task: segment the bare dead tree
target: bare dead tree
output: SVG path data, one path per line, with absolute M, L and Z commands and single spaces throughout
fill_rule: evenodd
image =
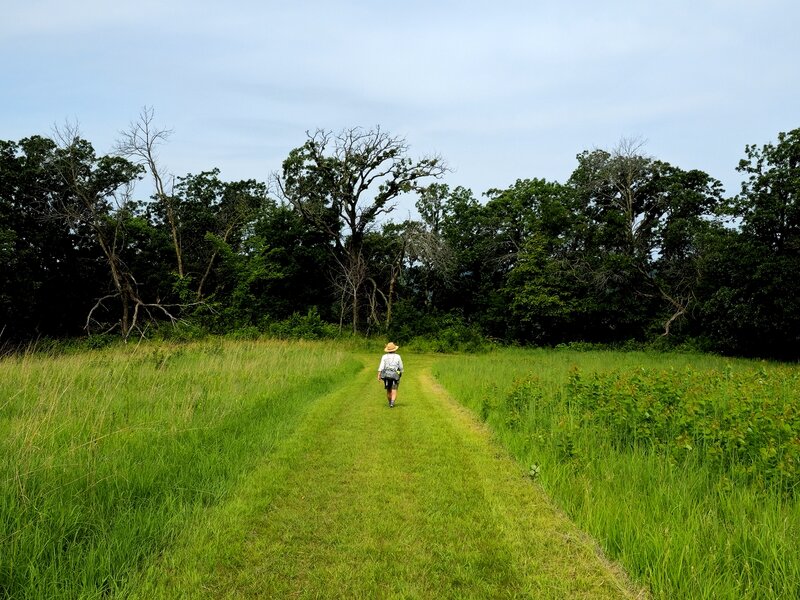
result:
M 370 278 L 366 279 L 371 286 L 370 292 L 367 296 L 369 307 L 369 316 L 367 321 L 368 325 L 367 334 L 369 334 L 371 324 L 379 325 L 381 321 L 380 314 L 380 310 L 381 300 L 387 308 L 387 320 L 386 324 L 387 328 L 391 320 L 391 302 L 383 292 L 374 278 Z
M 346 306 L 355 312 L 359 307 L 358 299 L 364 284 L 367 279 L 367 265 L 362 253 L 355 256 L 348 256 L 346 261 L 334 258 L 339 268 L 337 274 L 333 280 L 334 287 L 341 301 L 342 311 L 344 311 Z M 342 330 L 344 313 L 340 313 L 340 331 Z M 358 333 L 355 320 L 353 323 L 353 333 Z
M 77 124 L 68 124 L 55 128 L 55 135 L 59 148 L 56 168 L 69 191 L 68 195 L 59 199 L 55 206 L 57 218 L 64 218 L 75 228 L 88 228 L 106 260 L 114 292 L 99 299 L 87 314 L 86 327 L 88 332 L 100 324 L 94 317 L 97 310 L 104 307 L 105 301 L 117 299 L 121 307 L 120 319 L 106 331 L 119 327 L 122 336 L 126 339 L 135 331 L 139 331 L 142 311 L 153 321 L 156 310 L 174 323 L 178 320 L 170 311 L 174 306 L 144 301 L 140 295 L 136 279 L 123 259 L 126 238 L 125 221 L 131 214 L 131 195 L 134 182 L 142 171 L 141 167 L 119 156 L 96 157 L 90 144 L 81 138 Z
M 137 120 L 131 122 L 128 129 L 120 132 L 120 137 L 116 143 L 115 150 L 119 155 L 131 159 L 144 166 L 151 175 L 154 187 L 156 199 L 163 207 L 165 216 L 169 227 L 176 259 L 176 266 L 178 274 L 181 279 L 185 277 L 183 254 L 174 195 L 166 190 L 165 181 L 175 179 L 161 166 L 157 150 L 159 146 L 167 141 L 171 135 L 172 130 L 156 126 L 154 122 L 154 109 L 150 107 L 143 107 Z
M 452 283 L 456 269 L 456 259 L 454 253 L 441 234 L 435 230 L 420 223 L 410 223 L 406 231 L 406 254 L 409 264 L 417 263 L 422 266 L 425 276 L 424 280 L 426 288 L 425 292 L 426 298 L 426 303 L 430 304 L 434 281 L 438 279 L 440 283 L 446 286 Z
M 426 294 L 426 302 L 430 304 L 429 291 L 434 277 L 438 277 L 443 284 L 451 281 L 455 268 L 455 258 L 451 250 L 440 234 L 424 223 L 409 220 L 399 225 L 392 225 L 385 227 L 383 235 L 387 237 L 386 252 L 381 261 L 383 265 L 381 278 L 384 288 L 374 276 L 367 279 L 370 286 L 365 297 L 368 301 L 371 321 L 377 324 L 381 321 L 381 308 L 385 307 L 384 327 L 388 329 L 392 324 L 394 302 L 397 294 L 397 286 L 404 270 L 414 264 L 422 269 Z

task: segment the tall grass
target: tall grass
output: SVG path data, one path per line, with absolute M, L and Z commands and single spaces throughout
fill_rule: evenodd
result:
M 12 598 L 102 597 L 120 588 L 133 571 L 168 546 L 171 538 L 205 507 L 219 502 L 229 489 L 292 428 L 307 405 L 319 394 L 361 367 L 355 359 L 330 344 L 263 342 L 230 342 L 214 340 L 188 345 L 153 344 L 53 357 L 30 355 L 0 360 L 0 547 L 0 596 Z
M 586 530 L 599 539 L 611 557 L 620 560 L 638 580 L 647 584 L 656 598 L 797 598 L 800 585 L 800 495 L 793 483 L 798 437 L 798 371 L 796 367 L 730 360 L 710 356 L 679 354 L 508 350 L 482 356 L 441 357 L 434 365 L 434 374 L 453 394 L 486 420 L 497 436 L 543 485 L 559 505 Z

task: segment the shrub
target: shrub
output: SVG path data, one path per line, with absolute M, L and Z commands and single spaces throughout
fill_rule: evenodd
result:
M 576 370 L 571 374 L 567 396 L 579 408 L 586 423 L 604 430 L 618 449 L 652 447 L 676 460 L 681 460 L 691 454 L 697 454 L 701 460 L 724 475 L 742 477 L 761 486 L 778 487 L 781 491 L 793 493 L 800 484 L 800 407 L 788 391 L 800 387 L 800 374 L 788 368 L 780 376 L 768 375 L 761 369 L 718 371 L 640 369 L 632 372 L 622 371 L 584 376 Z
M 260 338 L 261 332 L 256 326 L 246 326 L 235 329 L 225 336 L 234 340 L 254 340 Z
M 336 326 L 322 320 L 318 312 L 316 307 L 312 307 L 304 316 L 299 313 L 295 313 L 287 319 L 269 324 L 265 327 L 269 335 L 282 339 L 304 339 L 308 340 L 336 338 L 338 331 Z
M 468 324 L 463 318 L 453 315 L 449 315 L 441 319 L 440 327 L 436 333 L 425 336 L 414 337 L 409 344 L 417 351 L 442 353 L 455 352 L 464 352 L 473 353 L 487 351 L 494 347 L 494 343 L 486 337 L 476 324 Z

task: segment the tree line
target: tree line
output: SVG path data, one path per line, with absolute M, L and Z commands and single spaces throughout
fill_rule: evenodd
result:
M 266 331 L 277 324 L 306 321 L 335 332 L 382 333 L 402 341 L 416 336 L 493 339 L 511 343 L 550 345 L 577 342 L 612 344 L 629 341 L 680 344 L 731 354 L 795 359 L 800 335 L 800 129 L 778 134 L 776 142 L 746 146 L 737 170 L 745 176 L 739 193 L 727 197 L 719 181 L 701 170 L 686 170 L 647 155 L 636 141 L 622 140 L 615 148 L 581 151 L 574 171 L 565 182 L 521 178 L 505 189 L 489 189 L 481 200 L 469 189 L 439 182 L 449 169 L 441 156 L 411 157 L 407 142 L 378 128 L 311 131 L 267 180 L 222 181 L 218 168 L 174 178 L 159 165 L 158 151 L 170 132 L 155 126 L 153 109 L 144 109 L 108 155 L 99 155 L 74 126 L 64 126 L 51 137 L 33 136 L 17 141 L 0 141 L 0 343 L 13 344 L 40 338 L 111 335 L 127 338 L 188 327 L 209 332 Z M 398 198 L 411 196 L 416 202 L 419 219 L 390 220 Z M 154 192 L 148 199 L 136 198 L 135 184 L 145 178 Z

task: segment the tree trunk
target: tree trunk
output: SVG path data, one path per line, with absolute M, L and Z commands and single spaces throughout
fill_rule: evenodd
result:
M 121 331 L 123 339 L 127 339 L 129 333 L 130 327 L 130 304 L 128 296 L 123 292 L 121 295 L 122 308 L 121 327 Z
M 155 182 L 157 194 L 160 200 L 165 207 L 167 218 L 170 228 L 171 236 L 175 253 L 178 272 L 180 279 L 184 279 L 184 270 L 182 257 L 182 253 L 176 217 L 173 205 L 173 199 L 168 196 L 165 191 L 162 179 L 158 171 L 158 167 L 152 152 L 148 151 L 148 163 Z
M 196 300 L 198 301 L 202 300 L 204 285 L 211 271 L 214 262 L 219 252 L 215 249 L 210 258 L 204 273 L 198 285 L 198 288 L 196 294 Z M 233 229 L 230 225 L 225 232 L 222 239 L 223 243 L 226 243 Z
M 393 268 L 392 270 L 387 299 L 386 329 L 388 330 L 391 324 L 392 314 L 393 298 L 395 286 L 397 278 L 397 273 Z
M 355 282 L 353 282 L 352 289 L 352 322 L 353 334 L 358 334 L 358 288 Z

